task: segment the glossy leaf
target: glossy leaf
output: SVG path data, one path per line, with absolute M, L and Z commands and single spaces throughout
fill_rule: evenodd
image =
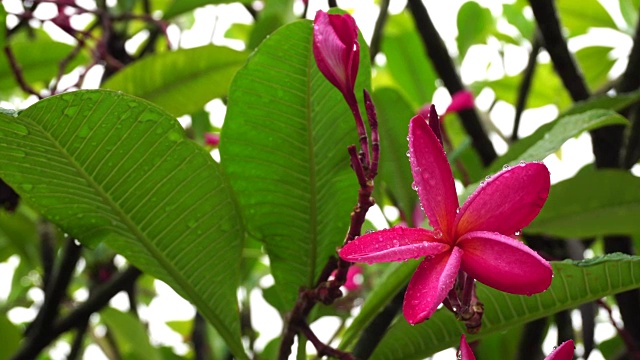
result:
M 510 147 L 507 153 L 496 160 L 490 167 L 489 173 L 497 172 L 505 164 L 512 165 L 516 164 L 520 161 L 542 161 L 544 158 L 558 150 L 566 141 L 580 134 L 585 131 L 608 125 L 625 125 L 629 123 L 625 118 L 611 110 L 595 109 L 580 113 L 561 117 L 552 122 L 541 127 L 531 135 L 521 140 Z
M 185 137 L 183 130 L 175 119 L 150 103 L 115 92 L 101 91 L 79 91 L 45 99 L 28 108 L 15 118 L 0 114 L 0 176 L 17 190 L 24 199 L 62 229 L 88 246 L 94 246 L 103 241 L 114 250 L 145 271 L 166 282 L 195 305 L 204 316 L 216 327 L 236 357 L 246 358 L 240 340 L 240 329 L 236 298 L 243 231 L 230 189 L 218 166 L 208 153 Z
M 614 234 L 630 234 L 637 233 L 638 227 L 637 219 L 640 218 L 640 179 L 623 170 L 604 170 L 581 172 L 572 178 L 552 186 L 548 202 L 539 215 L 526 230 L 531 233 L 541 233 L 563 237 L 584 237 Z
M 473 45 L 485 43 L 488 36 L 494 32 L 495 25 L 493 17 L 490 10 L 481 6 L 475 1 L 464 2 L 457 15 L 457 24 L 458 34 L 456 38 L 458 50 L 459 59 L 464 59 L 468 49 Z
M 146 57 L 123 69 L 103 84 L 103 88 L 121 91 L 128 94 L 143 98 L 152 102 L 176 116 L 193 113 L 201 109 L 209 101 L 215 98 L 226 96 L 233 76 L 246 60 L 248 54 L 223 47 L 211 45 L 189 49 L 180 49 L 175 51 L 161 53 Z
M 383 147 L 380 156 L 379 174 L 376 180 L 376 189 L 378 193 L 384 189 L 390 193 L 409 220 L 418 201 L 417 193 L 412 188 L 413 177 L 411 173 L 409 161 L 406 155 L 408 148 L 407 136 L 409 120 L 415 115 L 409 103 L 399 92 L 391 88 L 377 89 L 373 94 L 373 99 L 377 110 L 380 133 L 380 141 Z M 380 195 L 375 197 L 382 198 Z
M 621 254 L 612 254 L 590 260 L 553 262 L 554 278 L 551 287 L 545 292 L 528 297 L 503 293 L 480 284 L 476 287 L 478 297 L 484 304 L 484 312 L 482 329 L 477 335 L 468 335 L 469 342 L 500 332 L 536 319 L 548 316 L 562 310 L 574 308 L 580 304 L 638 287 L 640 283 L 640 258 Z M 401 319 L 393 324 L 372 355 L 371 359 L 422 359 L 444 349 L 457 345 L 464 330 L 464 324 L 456 320 L 453 314 L 447 310 L 439 309 L 429 321 L 416 326 L 411 326 L 405 321 Z
M 292 23 L 278 30 L 262 43 L 245 67 L 239 71 L 233 82 L 229 98 L 227 114 L 222 132 L 221 163 L 229 177 L 242 207 L 249 233 L 265 243 L 277 289 L 287 307 L 291 308 L 300 286 L 313 286 L 329 256 L 336 255 L 336 247 L 342 243 L 349 223 L 349 215 L 357 198 L 357 181 L 350 168 L 346 147 L 358 141 L 353 118 L 340 92 L 323 77 L 315 65 L 312 50 L 312 22 L 304 20 Z M 369 56 L 366 46 L 361 46 L 361 66 L 356 84 L 356 93 L 361 95 L 370 75 L 366 60 Z
M 437 77 L 429 60 L 426 55 L 423 43 L 415 29 L 413 19 L 406 13 L 401 13 L 389 17 L 382 40 L 381 48 L 386 57 L 387 66 L 397 88 L 410 101 L 412 106 L 416 109 L 431 101 L 435 90 Z

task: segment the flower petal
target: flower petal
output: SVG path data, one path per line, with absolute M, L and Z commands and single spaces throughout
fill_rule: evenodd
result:
M 328 14 L 322 11 L 317 11 L 314 21 L 314 39 L 313 44 L 314 56 L 319 69 L 325 77 L 347 97 L 352 97 L 359 64 L 359 48 L 357 27 L 353 18 L 348 14 L 341 15 L 333 14 Z
M 524 163 L 499 172 L 476 190 L 463 205 L 456 218 L 456 236 L 461 236 L 468 232 L 475 231 L 490 231 L 508 235 L 512 235 L 528 225 L 537 215 L 546 201 L 549 192 L 550 184 L 549 171 L 543 163 Z
M 347 244 L 339 251 L 339 255 L 342 259 L 353 262 L 363 262 L 370 263 L 400 261 L 410 259 L 417 259 L 424 256 L 430 256 L 438 254 L 449 249 L 449 245 L 439 242 L 432 231 L 420 228 L 393 227 L 395 228 L 382 230 L 363 235 L 359 237 Z
M 410 324 L 417 324 L 429 318 L 443 301 L 454 284 L 458 273 L 463 252 L 460 248 L 454 247 L 450 252 L 448 251 L 437 255 L 430 259 L 426 259 L 419 265 L 410 282 L 406 291 L 403 306 L 403 312 L 406 319 Z
M 546 290 L 551 283 L 553 272 L 549 263 L 521 242 L 508 236 L 493 232 L 478 231 L 467 233 L 457 241 L 457 245 L 464 250 L 461 267 L 469 275 L 488 286 L 507 293 L 532 295 Z
M 451 104 L 447 108 L 443 116 L 447 114 L 457 112 L 468 109 L 472 109 L 474 106 L 474 100 L 473 95 L 470 91 L 466 90 L 462 90 L 457 92 L 453 94 Z
M 416 116 L 411 119 L 409 130 L 409 138 L 410 160 L 414 181 L 414 186 L 417 190 L 423 208 L 431 226 L 436 230 L 442 232 L 446 239 L 452 239 L 453 233 L 453 226 L 458 203 L 452 172 L 442 146 L 424 118 L 420 116 Z
M 559 346 L 552 351 L 544 360 L 572 360 L 573 358 L 575 348 L 573 340 L 569 340 L 564 342 Z
M 468 343 L 464 334 L 462 334 L 460 344 L 459 355 L 458 359 L 463 360 L 476 360 L 476 359 Z

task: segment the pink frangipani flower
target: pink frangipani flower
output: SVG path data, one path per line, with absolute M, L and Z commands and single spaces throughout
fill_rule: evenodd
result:
M 552 269 L 550 264 L 521 242 L 515 239 L 516 235 L 535 218 L 546 201 L 550 186 L 549 172 L 543 163 L 525 163 L 503 170 L 479 186 L 460 209 L 452 172 L 441 144 L 423 116 L 412 117 L 409 127 L 409 154 L 414 183 L 424 211 L 433 229 L 397 227 L 366 234 L 345 245 L 339 252 L 341 258 L 348 261 L 368 263 L 398 261 L 425 257 L 418 267 L 409 284 L 404 298 L 403 313 L 408 322 L 412 324 L 420 323 L 431 316 L 453 287 L 459 270 L 489 286 L 508 293 L 529 295 L 546 290 L 552 281 Z
M 573 340 L 567 340 L 553 350 L 544 360 L 572 360 L 573 358 L 575 348 Z M 466 340 L 464 333 L 461 338 L 460 345 L 459 355 L 458 359 L 463 360 L 476 360 L 475 356 Z
M 314 19 L 313 46 L 314 55 L 318 68 L 322 73 L 334 86 L 340 90 L 349 103 L 353 102 L 357 105 L 354 93 L 354 88 L 359 65 L 360 51 L 358 40 L 358 30 L 354 19 L 348 14 L 341 15 L 335 14 L 328 14 L 322 11 L 318 11 Z

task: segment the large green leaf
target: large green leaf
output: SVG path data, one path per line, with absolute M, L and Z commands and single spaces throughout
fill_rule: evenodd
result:
M 484 303 L 484 313 L 481 331 L 475 335 L 467 335 L 470 341 L 494 334 L 539 318 L 548 316 L 562 310 L 574 308 L 578 305 L 640 286 L 640 257 L 634 257 L 622 254 L 611 254 L 603 257 L 580 261 L 565 261 L 552 263 L 554 270 L 553 282 L 547 291 L 529 297 L 525 296 L 508 294 L 478 284 L 477 291 L 478 298 Z M 455 319 L 454 315 L 446 309 L 440 309 L 428 320 L 418 326 L 411 326 L 402 318 L 394 323 L 376 349 L 370 359 L 421 359 L 441 350 L 457 345 L 464 330 L 464 325 Z
M 601 3 L 597 0 L 583 0 L 579 1 L 567 0 L 557 0 L 556 5 L 557 9 L 562 25 L 567 28 L 572 36 L 586 33 L 589 28 L 594 27 L 617 28 L 610 14 L 605 9 Z
M 423 43 L 416 31 L 413 20 L 407 13 L 403 12 L 389 17 L 382 40 L 381 48 L 386 57 L 387 67 L 394 80 L 394 84 L 411 102 L 414 109 L 432 101 L 432 97 L 435 90 L 437 77 L 430 62 L 427 58 Z
M 619 170 L 582 171 L 572 178 L 552 186 L 548 200 L 539 215 L 526 229 L 528 233 L 541 233 L 563 237 L 585 237 L 612 234 L 632 234 L 638 232 L 638 220 L 640 216 L 640 178 L 636 177 L 625 171 Z
M 0 113 L 0 176 L 45 216 L 85 244 L 93 247 L 102 241 L 140 268 L 166 282 L 192 302 L 205 317 L 216 327 L 237 358 L 246 358 L 240 339 L 240 330 L 236 296 L 243 233 L 242 226 L 231 191 L 218 166 L 207 152 L 186 138 L 178 122 L 169 115 L 148 102 L 115 92 L 101 90 L 75 92 L 49 98 L 34 104 L 15 118 Z
M 37 36 L 33 39 L 21 36 L 11 40 L 10 45 L 17 62 L 21 68 L 23 77 L 29 85 L 36 89 L 43 88 L 49 81 L 55 77 L 58 72 L 61 61 L 71 53 L 74 47 L 67 44 L 56 42 L 37 32 Z M 15 78 L 14 73 L 4 52 L 0 56 L 0 94 L 8 94 L 20 88 Z M 68 71 L 81 64 L 85 63 L 88 59 L 85 52 L 81 51 L 74 59 L 67 64 L 65 71 Z
M 410 219 L 418 199 L 416 193 L 412 188 L 413 179 L 410 168 L 409 161 L 406 155 L 408 148 L 407 136 L 409 120 L 415 115 L 410 105 L 398 91 L 390 88 L 383 88 L 375 91 L 372 96 L 376 106 L 380 133 L 380 142 L 383 149 L 380 157 L 379 174 L 376 181 L 376 190 L 381 190 L 383 187 L 390 192 L 405 215 Z
M 146 99 L 154 103 L 177 116 L 198 111 L 209 101 L 215 98 L 226 96 L 229 86 L 234 75 L 246 60 L 248 54 L 223 47 L 210 45 L 189 49 L 181 49 L 149 56 L 132 64 L 116 74 L 103 84 L 104 88 L 121 91 L 125 93 Z
M 244 68 L 239 71 L 232 84 L 221 142 L 221 162 L 231 180 L 243 210 L 248 230 L 252 235 L 265 243 L 277 289 L 289 309 L 296 298 L 300 286 L 313 286 L 329 256 L 336 254 L 336 247 L 342 243 L 349 223 L 349 216 L 357 197 L 357 181 L 350 168 L 346 146 L 357 142 L 357 134 L 352 116 L 342 96 L 321 74 L 315 64 L 312 49 L 312 22 L 304 20 L 292 23 L 278 30 L 262 43 Z M 367 64 L 368 50 L 362 45 L 359 75 L 355 88 L 359 94 L 367 87 L 370 71 Z
M 463 4 L 457 15 L 457 24 L 458 34 L 456 38 L 460 61 L 465 58 L 466 53 L 471 46 L 477 44 L 484 44 L 488 36 L 494 32 L 495 24 L 491 11 L 487 8 L 480 6 L 476 1 L 470 1 Z
M 512 146 L 507 153 L 496 160 L 490 167 L 489 172 L 496 172 L 506 164 L 513 165 L 521 161 L 542 161 L 544 158 L 558 150 L 566 141 L 580 134 L 585 131 L 591 130 L 602 126 L 618 124 L 621 125 L 629 124 L 626 119 L 614 111 L 601 109 L 596 109 L 570 115 L 562 116 L 550 123 L 544 125 L 531 135 L 519 141 Z

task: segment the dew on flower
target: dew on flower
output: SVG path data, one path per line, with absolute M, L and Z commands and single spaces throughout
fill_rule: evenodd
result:
M 507 170 L 510 169 L 510 165 L 509 164 L 505 164 L 502 168 L 503 170 Z

